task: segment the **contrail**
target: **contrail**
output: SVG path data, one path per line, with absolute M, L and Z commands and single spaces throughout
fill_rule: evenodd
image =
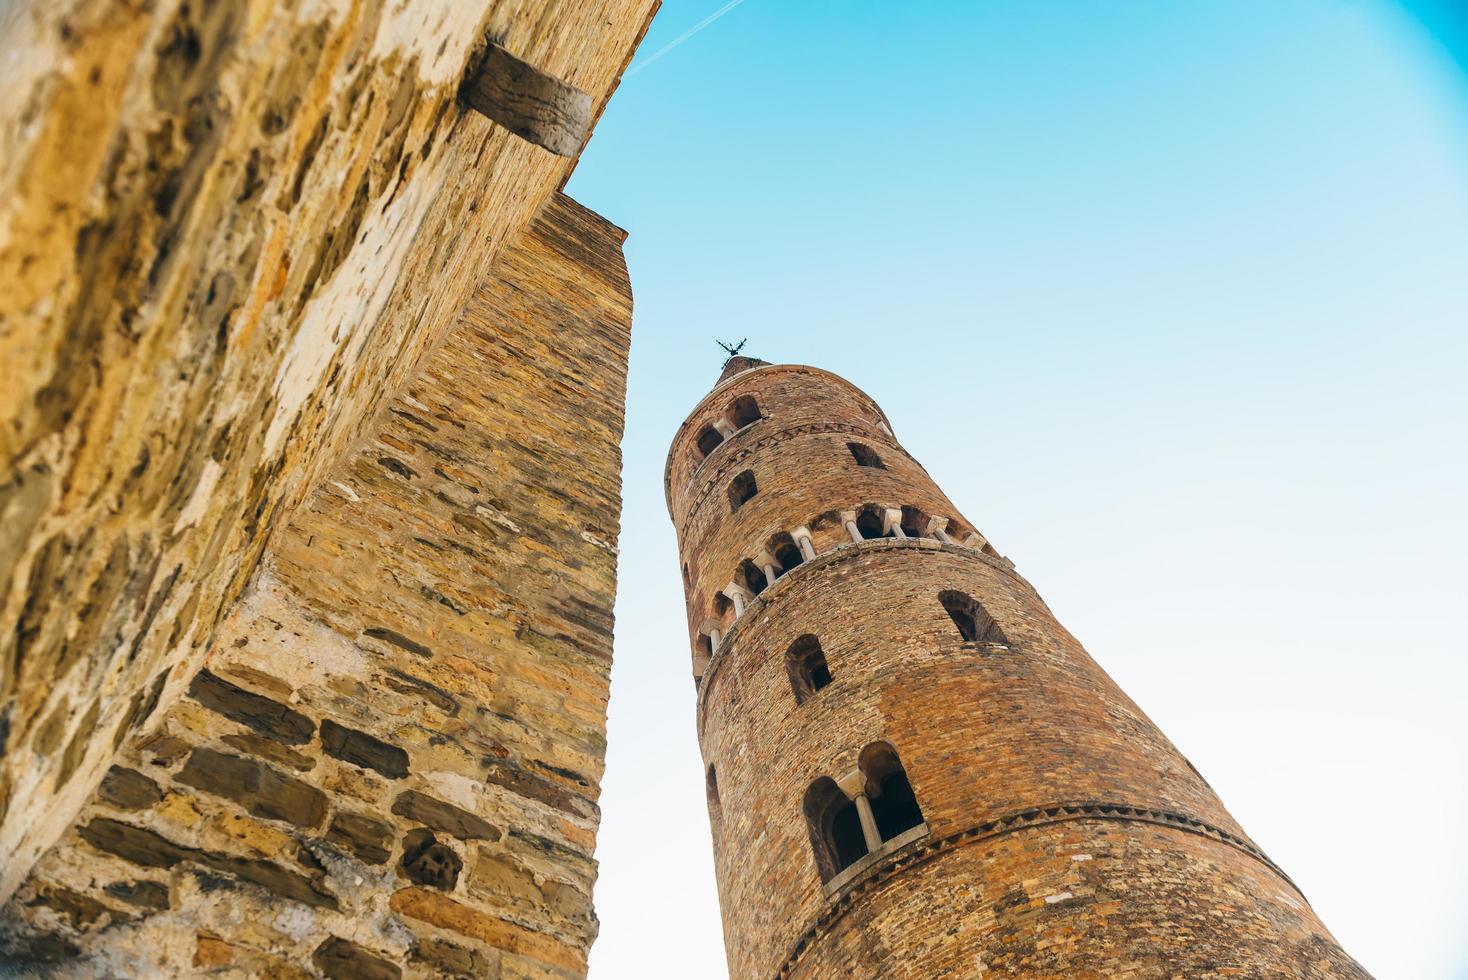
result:
M 625 77 L 629 77 L 656 61 L 707 27 L 733 9 L 741 4 L 745 0 L 731 0 L 694 26 L 665 45 L 639 64 L 633 66 L 626 73 Z

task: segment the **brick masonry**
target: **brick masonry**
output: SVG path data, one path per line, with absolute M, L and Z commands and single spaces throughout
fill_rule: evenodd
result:
M 0 123 L 0 535 L 0 901 L 96 788 L 118 743 L 183 690 L 255 572 L 271 538 L 445 336 L 489 266 L 568 176 L 575 158 L 553 155 L 464 106 L 458 91 L 493 41 L 585 94 L 600 112 L 644 32 L 657 0 L 475 0 L 422 4 L 351 0 L 302 3 L 253 0 L 20 0 L 0 16 L 0 41 L 7 55 Z
M 679 430 L 670 453 L 667 490 L 684 564 L 702 753 L 710 772 L 710 816 L 730 972 L 733 977 L 1138 976 L 1365 977 L 1365 972 L 1340 949 L 1293 883 L 1247 838 L 1203 778 L 1055 619 L 1031 585 L 974 530 L 897 441 L 876 403 L 847 382 L 814 368 L 738 360 Z M 862 749 L 878 741 L 895 747 L 922 810 L 922 824 L 824 885 L 802 805 L 813 780 L 855 772 Z M 808 526 L 815 557 L 783 569 L 739 614 L 718 596 L 745 563 L 766 561 L 774 536 Z M 831 674 L 830 684 L 797 700 L 785 654 L 806 633 L 817 637 Z M 938 598 L 947 589 L 971 595 L 998 624 L 1003 641 L 965 640 Z M 853 541 L 841 512 L 909 507 L 907 524 L 922 535 Z M 736 507 L 726 488 L 748 469 L 759 490 Z M 696 440 L 720 420 L 731 434 L 705 455 Z M 846 444 L 855 440 L 877 453 L 882 466 L 861 465 Z M 753 396 L 761 417 L 741 427 L 740 397 Z M 722 642 L 701 656 L 698 644 L 712 627 Z M 934 517 L 946 520 L 947 542 L 926 530 Z
M 46 854 L 3 912 L 4 963 L 48 976 L 226 975 L 288 977 L 562 977 L 583 975 L 597 925 L 591 899 L 610 662 L 620 495 L 620 449 L 632 300 L 617 228 L 559 194 L 500 259 L 445 342 L 379 417 L 374 432 L 336 467 L 279 535 L 260 577 L 226 624 L 186 695 L 125 744 L 74 827 Z

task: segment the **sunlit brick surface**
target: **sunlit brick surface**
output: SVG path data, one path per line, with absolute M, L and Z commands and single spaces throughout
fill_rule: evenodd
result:
M 686 569 L 691 657 L 697 681 L 699 738 L 711 779 L 710 814 L 730 971 L 733 977 L 1142 976 L 1365 976 L 1335 943 L 1293 884 L 1247 837 L 1200 775 L 1054 618 L 1032 586 L 973 529 L 896 440 L 876 404 L 850 384 L 818 369 L 737 362 L 674 438 L 667 487 Z M 862 749 L 877 741 L 896 748 L 922 811 L 923 827 L 823 885 L 802 803 L 812 781 L 855 772 Z M 785 652 L 806 633 L 817 637 L 831 675 L 830 684 L 797 699 Z M 938 597 L 949 589 L 974 598 L 1001 629 L 1003 641 L 965 640 Z M 908 535 L 855 540 L 846 520 L 862 508 L 883 514 L 907 508 Z M 772 559 L 773 541 L 810 530 L 809 554 L 789 568 Z M 759 489 L 736 506 L 727 488 L 746 469 Z M 753 565 L 775 573 L 757 597 L 740 570 Z M 759 420 L 737 419 L 742 395 L 758 402 Z M 862 465 L 849 441 L 871 448 L 883 465 Z M 697 443 L 706 426 L 721 421 L 726 438 Z M 741 605 L 719 597 L 744 588 Z

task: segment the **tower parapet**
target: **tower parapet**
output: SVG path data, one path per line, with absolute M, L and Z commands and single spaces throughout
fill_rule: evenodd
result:
M 732 977 L 970 976 L 989 971 L 1023 975 L 1215 974 L 1365 977 L 1364 971 L 1340 949 L 1291 880 L 1246 836 L 1202 777 L 1058 622 L 1033 588 L 958 509 L 902 446 L 878 404 L 852 384 L 816 367 L 734 362 L 675 435 L 666 473 L 668 503 L 678 534 L 715 860 Z

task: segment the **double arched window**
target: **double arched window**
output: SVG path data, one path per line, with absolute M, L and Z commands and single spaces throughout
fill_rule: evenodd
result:
M 858 770 L 839 784 L 829 776 L 818 777 L 809 787 L 802 802 L 817 867 L 823 882 L 829 882 L 847 868 L 925 823 L 914 792 L 895 749 L 887 742 L 876 742 L 867 746 L 859 755 Z

